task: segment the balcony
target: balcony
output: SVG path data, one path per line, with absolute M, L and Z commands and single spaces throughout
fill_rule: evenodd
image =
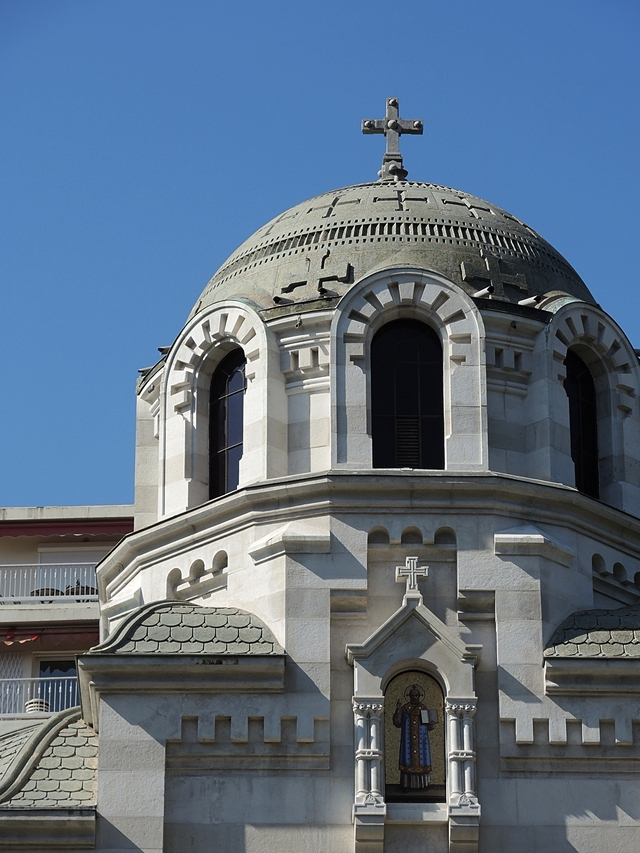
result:
M 25 604 L 84 603 L 98 601 L 98 596 L 95 567 L 96 563 L 62 563 L 58 564 L 20 564 L 0 566 L 0 605 Z
M 77 678 L 73 676 L 5 679 L 0 680 L 0 717 L 5 716 L 15 717 L 36 714 L 52 714 L 79 704 Z

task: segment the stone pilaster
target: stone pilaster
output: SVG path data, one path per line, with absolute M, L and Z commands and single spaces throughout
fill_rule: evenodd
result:
M 477 853 L 478 847 L 480 808 L 477 797 L 476 786 L 475 718 L 476 703 L 465 701 L 446 701 L 446 713 L 449 739 L 448 760 L 449 784 L 448 809 L 449 813 L 449 853 Z
M 355 797 L 353 808 L 354 836 L 354 848 L 357 853 L 382 853 L 384 842 L 384 823 L 386 815 L 386 806 L 383 795 L 383 700 L 358 700 L 354 699 L 353 705 L 355 730 L 355 764 L 356 768 Z

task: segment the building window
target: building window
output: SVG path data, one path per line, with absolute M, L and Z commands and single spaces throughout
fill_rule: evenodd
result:
M 579 491 L 594 498 L 599 498 L 599 472 L 596 393 L 593 377 L 588 367 L 574 351 L 569 350 L 565 359 L 566 375 L 564 386 L 568 397 L 571 449 L 571 455 L 575 468 L 575 484 Z
M 436 332 L 425 324 L 415 320 L 397 320 L 384 325 L 374 336 L 371 348 L 371 379 L 373 466 L 377 468 L 406 467 L 424 469 L 444 469 L 443 368 L 442 347 Z
M 236 349 L 224 358 L 213 375 L 210 392 L 209 445 L 209 497 L 214 498 L 236 489 L 239 482 L 239 466 L 243 451 L 243 418 L 244 394 L 246 387 L 245 369 L 246 359 L 242 350 Z

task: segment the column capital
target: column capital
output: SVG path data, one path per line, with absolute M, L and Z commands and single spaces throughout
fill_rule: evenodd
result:
M 475 702 L 452 702 L 447 699 L 446 706 L 446 712 L 452 716 L 473 716 L 478 708 Z
M 379 700 L 362 700 L 353 698 L 353 709 L 355 713 L 366 714 L 372 713 L 377 714 L 381 713 L 384 708 L 383 702 Z

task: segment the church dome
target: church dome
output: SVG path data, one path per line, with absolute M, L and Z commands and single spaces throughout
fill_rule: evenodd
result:
M 305 310 L 324 306 L 328 300 L 345 294 L 352 283 L 379 267 L 396 264 L 422 266 L 440 273 L 472 294 L 492 284 L 493 298 L 513 302 L 541 295 L 566 294 L 594 304 L 593 297 L 574 269 L 554 248 L 524 222 L 495 205 L 458 190 L 428 183 L 403 180 L 359 184 L 328 192 L 294 206 L 259 229 L 226 260 L 206 286 L 192 314 L 213 303 L 232 298 L 248 301 L 263 309 L 293 303 L 306 303 Z

